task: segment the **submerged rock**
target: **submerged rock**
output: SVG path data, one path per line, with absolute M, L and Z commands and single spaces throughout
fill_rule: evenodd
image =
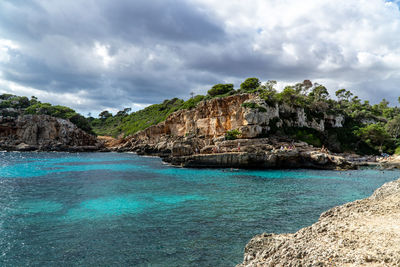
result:
M 365 199 L 352 202 L 331 209 L 323 213 L 316 223 L 293 234 L 275 234 L 265 233 L 254 237 L 245 247 L 243 263 L 237 267 L 252 266 L 400 266 L 400 179 L 395 181 L 384 184 L 381 188 L 377 189 L 371 197 Z

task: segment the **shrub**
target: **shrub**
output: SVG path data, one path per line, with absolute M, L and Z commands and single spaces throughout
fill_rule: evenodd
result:
M 260 97 L 265 100 L 266 103 L 270 106 L 274 106 L 277 101 L 278 101 L 277 96 L 276 90 L 272 88 L 273 89 L 265 89 L 260 92 Z
M 322 145 L 321 141 L 317 136 L 312 133 L 307 133 L 306 131 L 302 131 L 300 130 L 296 135 L 296 137 L 300 140 L 317 147 L 319 147 Z
M 307 143 L 316 147 L 320 147 L 322 145 L 321 136 L 322 138 L 321 133 L 314 129 L 302 127 L 303 128 L 292 127 L 291 128 L 287 128 L 286 127 L 285 132 L 297 140 L 303 141 Z
M 196 95 L 195 97 L 191 98 L 183 103 L 180 109 L 191 109 L 196 107 L 198 103 L 204 100 L 205 96 L 201 95 Z
M 234 130 L 230 130 L 226 132 L 225 137 L 226 140 L 234 140 L 238 138 L 241 134 L 241 132 L 239 130 L 235 129 Z

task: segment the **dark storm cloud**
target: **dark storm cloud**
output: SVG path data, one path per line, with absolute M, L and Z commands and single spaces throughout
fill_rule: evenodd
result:
M 85 89 L 88 93 L 97 92 L 93 99 L 105 106 L 118 107 L 122 102 L 114 98 L 114 102 L 100 100 L 108 98 L 109 93 L 117 91 L 124 102 L 130 101 L 138 103 L 153 103 L 169 97 L 185 95 L 196 82 L 189 82 L 184 75 L 191 71 L 183 69 L 178 71 L 169 65 L 169 58 L 179 57 L 180 46 L 188 42 L 200 44 L 221 42 L 225 35 L 223 29 L 205 13 L 184 1 L 165 0 L 143 1 L 79 1 L 65 2 L 5 1 L 0 4 L 0 38 L 9 39 L 20 43 L 23 48 L 18 51 L 9 51 L 11 60 L 0 64 L 4 79 L 41 90 L 56 92 L 73 92 Z M 107 44 L 108 54 L 111 58 L 131 45 L 149 50 L 156 46 L 164 46 L 167 50 L 158 62 L 151 67 L 144 68 L 142 61 L 113 69 L 95 68 L 100 63 L 90 55 L 96 42 Z M 86 70 L 83 65 L 89 65 Z
M 168 40 L 174 42 L 182 42 L 193 41 L 203 43 L 220 40 L 224 32 L 215 22 L 210 21 L 206 14 L 193 7 L 189 6 L 185 1 L 167 1 L 163 0 L 149 1 L 132 1 L 124 0 L 116 3 L 108 1 L 104 1 L 105 5 L 104 12 L 106 18 L 114 32 L 119 35 L 124 39 L 134 42 L 138 40 L 145 39 L 159 38 L 162 40 Z
M 4 67 L 2 71 L 3 77 L 7 80 L 15 82 L 21 85 L 32 87 L 42 90 L 50 91 L 55 90 L 74 92 L 80 89 L 88 88 L 95 88 L 101 86 L 101 82 L 99 79 L 98 75 L 78 72 L 71 69 L 65 68 L 61 69 L 57 68 L 51 68 L 44 62 L 21 55 L 16 55 L 16 60 L 10 64 L 3 64 Z
M 264 81 L 271 79 L 292 83 L 307 79 L 329 84 L 331 88 L 346 87 L 359 90 L 359 95 L 373 100 L 378 98 L 377 87 L 388 96 L 393 97 L 398 91 L 400 51 L 397 38 L 400 28 L 398 9 L 379 1 L 372 2 L 370 6 L 362 5 L 358 0 L 340 0 L 336 3 L 306 0 L 305 4 L 299 5 L 298 1 L 290 0 L 284 3 L 277 1 L 150 0 L 144 1 L 110 0 L 36 1 L 4 0 L 0 2 L 0 80 L 35 89 L 35 94 L 50 97 L 45 101 L 68 105 L 80 110 L 120 109 L 133 104 L 150 104 L 174 97 L 189 97 L 190 92 L 205 93 L 214 83 L 233 82 L 237 88 L 246 77 L 258 77 Z M 18 88 L 10 91 L 26 93 L 30 89 Z
M 181 0 L 130 1 L 126 0 L 112 1 L 90 1 L 78 0 L 80 1 L 52 2 L 43 2 L 39 4 L 34 1 L 5 1 L 0 4 L 0 23 L 3 33 L 23 39 L 40 39 L 47 35 L 56 35 L 69 36 L 77 42 L 82 41 L 89 41 L 93 38 L 98 39 L 113 39 L 119 37 L 126 41 L 133 42 L 161 38 L 159 40 L 208 42 L 220 39 L 224 33 L 222 29 L 203 12 Z

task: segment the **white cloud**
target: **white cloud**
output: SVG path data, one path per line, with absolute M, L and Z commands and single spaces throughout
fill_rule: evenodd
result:
M 0 62 L 8 62 L 10 59 L 9 51 L 11 50 L 15 50 L 19 48 L 19 45 L 11 40 L 5 39 L 1 39 L 0 37 Z
M 110 47 L 109 45 L 100 44 L 99 42 L 95 42 L 94 52 L 100 57 L 105 67 L 107 67 L 112 63 L 114 59 L 113 57 L 109 55 L 109 51 Z
M 307 68 L 306 78 L 325 83 L 338 85 L 343 84 L 353 85 L 354 89 L 362 91 L 366 83 L 373 81 L 385 87 L 387 79 L 395 78 L 399 80 L 400 72 L 400 13 L 397 4 L 380 0 L 324 0 L 320 1 L 312 0 L 296 1 L 298 0 L 244 1 L 236 0 L 230 1 L 194 0 L 198 4 L 215 12 L 227 31 L 233 35 L 240 33 L 246 33 L 249 47 L 258 53 L 273 56 L 270 64 L 274 64 L 284 72 L 286 67 L 298 69 Z M 301 80 L 297 75 L 287 74 L 284 80 L 290 81 Z M 386 91 L 399 90 L 392 87 Z

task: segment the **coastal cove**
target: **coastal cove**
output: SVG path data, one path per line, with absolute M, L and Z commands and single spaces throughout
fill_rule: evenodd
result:
M 365 169 L 345 171 L 297 170 L 250 170 L 178 168 L 163 164 L 160 158 L 144 157 L 129 153 L 36 153 L 0 152 L 0 246 L 1 250 L 0 265 L 6 266 L 62 264 L 72 266 L 92 265 L 177 266 L 232 266 L 241 262 L 245 245 L 253 236 L 264 232 L 273 233 L 294 232 L 315 222 L 323 212 L 335 206 L 366 197 L 383 184 L 400 177 L 400 171 Z

